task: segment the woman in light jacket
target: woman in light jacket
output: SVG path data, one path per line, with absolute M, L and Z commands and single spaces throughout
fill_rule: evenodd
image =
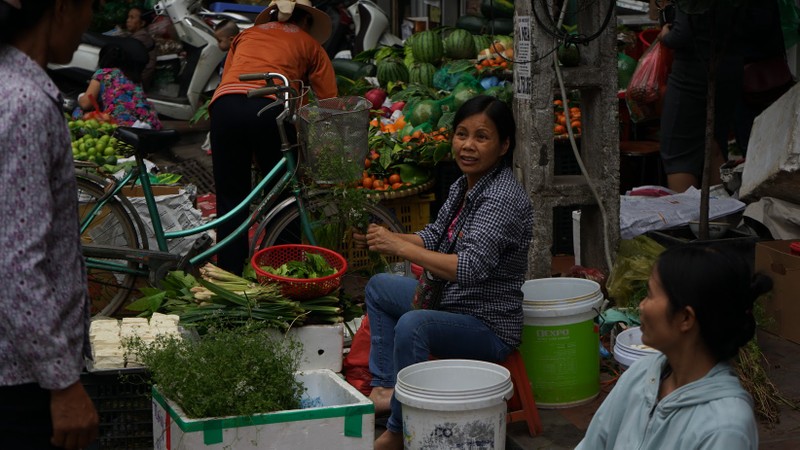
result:
M 729 361 L 754 336 L 755 324 L 752 309 L 757 297 L 772 288 L 771 280 L 760 274 L 753 275 L 750 265 L 740 254 L 721 246 L 686 245 L 668 249 L 660 256 L 649 280 L 647 297 L 640 304 L 642 342 L 663 353 L 639 359 L 625 372 L 593 418 L 585 436 L 576 449 L 697 449 L 754 450 L 758 448 L 758 435 L 751 397 L 742 387 Z

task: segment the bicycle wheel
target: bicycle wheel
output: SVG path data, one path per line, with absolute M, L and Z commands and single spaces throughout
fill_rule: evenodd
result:
M 306 209 L 318 245 L 338 252 L 344 256 L 348 263 L 348 270 L 352 272 L 361 271 L 374 272 L 383 263 L 396 261 L 387 261 L 375 253 L 371 254 L 365 249 L 355 248 L 353 244 L 351 234 L 340 221 L 337 206 L 321 193 L 306 201 Z M 274 245 L 292 243 L 308 243 L 301 235 L 300 214 L 296 202 L 291 202 L 276 214 L 274 219 L 260 226 L 254 242 L 253 249 L 258 250 Z M 394 232 L 405 233 L 404 228 L 395 215 L 385 208 L 377 204 L 371 204 L 366 207 L 371 223 L 379 224 Z
M 109 199 L 97 212 L 89 225 L 80 237 L 82 245 L 102 245 L 135 249 L 146 246 L 146 242 L 137 230 L 142 230 L 141 223 L 137 216 L 131 217 L 136 212 L 123 196 Z M 132 270 L 139 269 L 138 264 L 124 259 L 105 259 L 91 258 L 87 263 L 88 287 L 92 315 L 112 316 L 129 298 L 134 290 L 138 275 L 131 273 L 97 268 L 94 264 L 111 263 L 120 264 Z M 78 210 L 81 224 L 104 195 L 102 179 L 86 174 L 80 174 L 77 179 L 78 191 Z M 134 223 L 140 224 L 138 229 Z

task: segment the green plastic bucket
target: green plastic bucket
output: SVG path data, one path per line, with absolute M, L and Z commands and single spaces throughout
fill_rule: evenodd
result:
M 594 322 L 603 301 L 603 295 L 599 284 L 591 280 L 563 277 L 559 278 L 546 278 L 526 281 L 522 286 L 523 296 L 524 327 L 520 350 L 533 391 L 537 406 L 541 408 L 565 408 L 589 402 L 599 394 L 599 332 Z

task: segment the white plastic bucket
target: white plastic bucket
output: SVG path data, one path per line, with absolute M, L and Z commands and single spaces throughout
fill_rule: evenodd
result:
M 586 279 L 562 277 L 530 280 L 522 285 L 524 322 L 522 342 L 520 349 L 536 402 L 539 408 L 565 408 L 592 401 L 599 393 L 599 331 L 594 321 L 604 300 L 600 284 Z
M 648 347 L 643 346 L 641 338 L 642 335 L 640 327 L 631 327 L 617 335 L 613 349 L 614 359 L 626 368 L 629 367 L 640 358 L 648 355 L 660 353 L 658 350 Z
M 402 405 L 403 427 L 405 449 L 444 449 L 467 448 L 504 450 L 506 438 L 506 402 L 513 393 L 513 387 L 508 370 L 497 364 L 474 360 L 443 359 L 416 363 L 398 372 L 395 395 Z

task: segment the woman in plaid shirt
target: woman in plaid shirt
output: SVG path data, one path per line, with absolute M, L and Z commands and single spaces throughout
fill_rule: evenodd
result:
M 388 274 L 378 274 L 369 281 L 365 294 L 371 330 L 370 370 L 373 374 L 371 399 L 375 402 L 376 414 L 390 413 L 386 432 L 376 440 L 375 449 L 403 449 L 401 405 L 393 396 L 397 372 L 408 365 L 428 360 L 431 355 L 441 358 L 475 359 L 496 362 L 503 361 L 520 343 L 523 324 L 522 295 L 520 289 L 527 271 L 527 256 L 532 235 L 533 213 L 528 195 L 512 173 L 511 164 L 515 141 L 515 123 L 511 111 L 505 103 L 489 96 L 478 96 L 466 102 L 455 115 L 451 154 L 464 174 L 451 186 L 448 198 L 435 221 L 415 234 L 400 234 L 372 224 L 365 235 L 353 235 L 371 250 L 405 259 L 426 268 L 432 275 L 446 282 L 437 309 L 414 309 L 412 303 L 418 283 L 414 279 Z

